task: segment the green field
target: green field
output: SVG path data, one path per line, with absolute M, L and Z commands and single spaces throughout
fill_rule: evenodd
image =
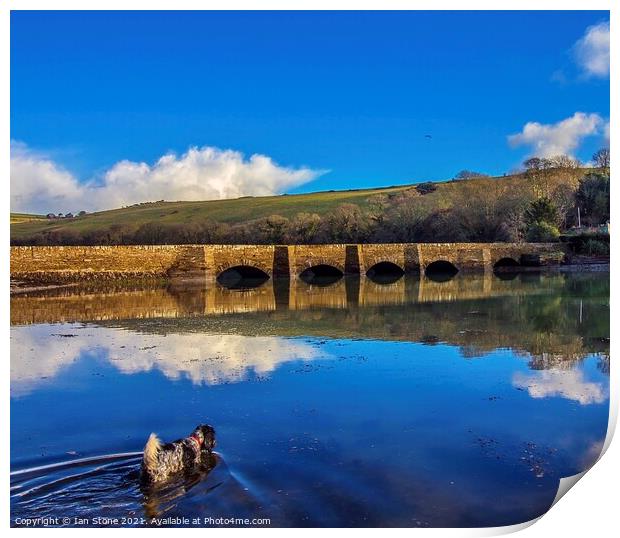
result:
M 291 218 L 300 212 L 324 214 L 344 203 L 351 203 L 366 207 L 373 196 L 380 194 L 390 195 L 416 186 L 412 184 L 382 188 L 319 192 L 306 194 L 269 196 L 263 197 L 245 197 L 236 199 L 183 202 L 159 202 L 145 203 L 123 208 L 92 213 L 70 219 L 47 219 L 43 216 L 19 214 L 11 214 L 11 238 L 20 238 L 47 231 L 72 229 L 81 232 L 110 227 L 114 224 L 124 225 L 134 229 L 145 223 L 155 221 L 163 223 L 188 223 L 207 219 L 230 224 L 275 215 Z M 497 182 L 517 184 L 523 181 L 522 176 L 508 176 L 500 178 L 480 178 L 468 180 L 436 182 L 437 190 L 420 198 L 424 198 L 425 202 L 442 207 L 451 196 L 466 184 L 479 183 L 492 185 Z
M 10 218 L 10 223 L 11 225 L 15 224 L 19 224 L 27 222 L 38 221 L 43 221 L 46 219 L 45 216 L 39 215 L 19 213 L 11 213 Z

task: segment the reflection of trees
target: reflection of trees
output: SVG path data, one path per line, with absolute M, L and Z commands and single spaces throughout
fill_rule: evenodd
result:
M 542 287 L 545 294 L 524 294 L 494 298 L 435 303 L 375 305 L 343 309 L 331 308 L 319 308 L 307 310 L 277 310 L 260 314 L 233 315 L 227 319 L 236 332 L 244 334 L 273 334 L 291 336 L 303 335 L 338 338 L 366 338 L 422 342 L 428 344 L 443 342 L 460 346 L 465 357 L 477 357 L 501 348 L 510 348 L 527 356 L 533 369 L 545 369 L 572 366 L 590 353 L 609 353 L 609 314 L 604 286 L 596 288 L 602 295 L 576 297 L 563 285 L 571 279 L 560 277 L 549 290 L 544 290 L 545 282 L 536 284 L 536 288 Z M 211 317 L 196 317 L 170 322 L 162 319 L 146 328 L 143 324 L 127 321 L 122 324 L 140 331 L 216 331 L 222 329 L 221 323 Z M 544 311 L 548 319 L 543 325 L 531 312 Z
M 530 321 L 531 325 L 537 332 L 545 334 L 552 330 L 556 326 L 558 319 L 562 314 L 561 301 L 561 297 L 556 297 L 545 301 L 531 301 L 527 303 L 526 309 L 524 309 L 524 317 Z
M 532 368 L 537 370 L 568 367 L 591 352 L 609 356 L 609 280 L 607 275 L 538 275 L 526 273 L 511 281 L 502 281 L 490 275 L 483 278 L 466 277 L 443 283 L 404 279 L 386 287 L 363 281 L 358 292 L 349 290 L 344 279 L 330 287 L 317 288 L 294 282 L 282 292 L 270 287 L 243 292 L 207 288 L 194 290 L 174 289 L 129 290 L 107 293 L 66 291 L 57 295 L 12 298 L 12 320 L 22 323 L 97 319 L 103 324 L 108 320 L 124 320 L 115 324 L 142 332 L 169 334 L 192 331 L 215 334 L 234 334 L 280 336 L 313 336 L 343 338 L 369 338 L 423 342 L 445 342 L 460 346 L 465 357 L 476 357 L 500 348 L 508 348 L 527 354 Z M 608 357 L 606 367 L 601 365 L 601 371 L 609 371 Z
M 603 373 L 607 374 L 608 376 L 610 373 L 610 359 L 608 354 L 601 354 L 599 357 L 599 361 L 597 365 L 598 369 Z

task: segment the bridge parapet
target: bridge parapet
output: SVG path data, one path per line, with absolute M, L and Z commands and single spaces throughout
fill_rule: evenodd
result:
M 275 245 L 205 245 L 204 248 L 206 264 L 206 270 L 207 278 L 214 279 L 225 271 L 234 267 L 253 267 L 262 271 L 270 277 L 274 277 L 274 259 Z
M 359 244 L 358 248 L 360 264 L 360 274 L 365 274 L 375 265 L 386 262 L 391 263 L 399 267 L 402 271 L 406 271 L 405 250 L 405 245 L 401 244 Z
M 483 270 L 488 268 L 490 263 L 489 244 L 469 243 L 424 243 L 417 246 L 420 269 L 423 273 L 431 263 L 442 261 L 448 262 L 455 266 L 459 271 L 468 271 Z
M 334 267 L 344 274 L 355 273 L 359 271 L 359 256 L 357 250 L 357 245 L 335 244 L 327 244 L 325 245 L 294 245 L 288 247 L 289 265 L 291 276 L 298 276 L 306 270 L 319 265 L 326 265 Z
M 520 265 L 547 265 L 560 263 L 565 259 L 566 247 L 560 243 L 422 243 L 417 245 L 420 272 L 424 272 L 431 263 L 438 261 L 446 261 L 452 264 L 460 271 L 477 271 L 492 270 L 494 265 L 502 259 L 510 259 Z

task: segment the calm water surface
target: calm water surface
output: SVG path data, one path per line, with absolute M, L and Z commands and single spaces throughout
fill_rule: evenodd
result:
M 165 517 L 168 524 L 179 524 L 177 517 L 269 518 L 271 526 L 483 526 L 519 523 L 542 514 L 552 503 L 560 478 L 583 471 L 597 458 L 606 434 L 609 399 L 609 275 L 605 273 L 581 275 L 512 275 L 457 278 L 444 282 L 404 278 L 380 285 L 367 279 L 343 279 L 330 285 L 309 285 L 301 281 L 268 283 L 251 290 L 181 284 L 147 288 L 67 289 L 11 297 L 11 507 L 14 526 L 27 517 L 80 517 L 93 526 L 107 522 L 96 517 L 134 518 L 127 523 L 138 525 L 156 524 L 148 518 Z M 218 443 L 214 469 L 146 498 L 138 486 L 139 453 L 152 430 L 168 441 L 185 436 L 201 421 L 216 427 Z

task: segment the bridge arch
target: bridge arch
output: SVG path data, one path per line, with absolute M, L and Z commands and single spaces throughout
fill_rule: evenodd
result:
M 258 278 L 258 273 L 250 269 L 245 268 L 253 268 L 261 271 L 270 278 L 274 275 L 274 266 L 275 250 L 273 246 L 267 245 L 204 245 L 204 262 L 208 277 L 221 281 L 221 275 L 227 271 L 232 270 L 225 276 L 232 276 L 235 272 L 244 277 Z
M 432 280 L 440 282 L 447 281 L 451 279 L 459 272 L 459 268 L 450 261 L 443 259 L 438 259 L 425 266 L 425 276 Z
M 247 264 L 241 264 L 228 267 L 218 272 L 217 278 L 217 282 L 223 286 L 230 289 L 241 289 L 258 287 L 267 281 L 270 277 L 269 273 L 258 267 Z
M 339 271 L 344 274 L 346 273 L 344 261 L 344 258 L 341 260 L 336 257 L 333 258 L 325 256 L 317 256 L 311 258 L 309 257 L 302 262 L 304 263 L 298 263 L 297 266 L 296 271 L 299 275 L 306 271 L 313 270 L 318 267 L 322 268 L 327 267 L 331 267 Z
M 344 271 L 334 265 L 323 263 L 319 263 L 308 267 L 301 272 L 299 276 L 303 281 L 309 284 L 321 286 L 328 286 L 340 280 L 344 275 Z
M 395 282 L 401 278 L 402 278 L 405 272 L 401 266 L 391 261 L 379 261 L 370 267 L 366 272 L 366 276 L 376 283 L 381 284 L 389 284 Z
M 509 256 L 501 258 L 494 263 L 493 268 L 493 272 L 495 276 L 502 280 L 512 280 L 516 278 L 518 274 L 518 269 L 523 265 L 513 257 Z
M 493 268 L 496 270 L 509 270 L 520 267 L 522 266 L 520 262 L 513 257 L 509 256 L 501 258 L 494 263 Z

